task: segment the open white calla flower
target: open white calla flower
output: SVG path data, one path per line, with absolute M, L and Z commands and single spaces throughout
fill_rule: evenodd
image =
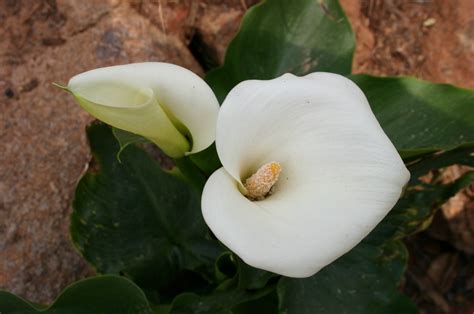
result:
M 212 144 L 215 139 L 215 127 L 219 106 L 217 99 L 208 85 L 198 76 L 189 70 L 173 64 L 154 62 L 148 62 L 115 66 L 96 69 L 75 76 L 69 81 L 67 89 L 72 92 L 79 104 L 93 116 L 115 127 L 146 137 L 160 147 L 165 153 L 174 158 L 181 157 L 189 153 L 195 153 L 203 150 Z
M 358 244 L 383 218 L 397 202 L 409 177 L 409 173 L 393 145 L 383 131 L 372 112 L 365 95 L 353 82 L 343 76 L 327 73 L 314 73 L 301 78 L 290 74 L 268 81 L 251 80 L 240 83 L 229 93 L 222 106 L 217 120 L 216 139 L 217 151 L 223 166 L 210 177 L 205 186 L 202 198 L 202 209 L 205 220 L 218 239 L 250 265 L 255 267 L 291 277 L 306 277 L 311 276 Z

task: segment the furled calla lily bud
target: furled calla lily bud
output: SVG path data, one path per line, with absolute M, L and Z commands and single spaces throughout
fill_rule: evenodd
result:
M 199 76 L 184 68 L 173 64 L 154 62 L 148 62 L 100 68 L 76 75 L 69 82 L 67 88 L 74 96 L 78 103 L 93 116 L 115 127 L 146 137 L 160 147 L 167 155 L 176 158 L 203 150 L 213 143 L 215 136 L 215 127 L 219 104 L 214 94 L 210 88 Z
M 250 80 L 240 83 L 229 94 L 222 105 L 218 118 L 216 132 L 216 148 L 223 166 L 210 177 L 205 186 L 202 198 L 202 209 L 205 220 L 218 239 L 250 265 L 255 267 L 291 277 L 306 277 L 311 276 L 358 244 L 383 218 L 397 202 L 409 177 L 409 173 L 393 145 L 383 131 L 372 112 L 364 94 L 353 82 L 339 75 L 327 73 L 313 73 L 302 78 L 287 74 L 269 81 Z

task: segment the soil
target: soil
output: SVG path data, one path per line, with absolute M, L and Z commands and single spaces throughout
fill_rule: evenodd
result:
M 0 152 L 0 288 L 14 292 L 35 302 L 48 303 L 69 283 L 94 273 L 74 249 L 70 242 L 68 232 L 70 206 L 76 182 L 90 158 L 84 131 L 91 118 L 77 106 L 69 96 L 51 86 L 51 82 L 66 83 L 70 77 L 85 70 L 108 65 L 144 61 L 165 61 L 182 65 L 202 75 L 206 68 L 222 62 L 226 47 L 236 31 L 244 11 L 257 1 L 241 0 L 132 0 L 81 1 L 69 0 L 0 0 Z M 355 30 L 358 43 L 353 72 L 380 75 L 414 75 L 423 79 L 474 88 L 474 2 L 470 0 L 340 0 Z M 429 229 L 406 240 L 412 257 L 402 288 L 420 307 L 424 313 L 472 313 L 474 309 L 474 194 L 472 185 L 456 196 L 439 211 Z M 445 170 L 446 181 L 455 177 L 465 170 L 459 166 Z M 196 52 L 204 52 L 208 58 L 196 60 Z

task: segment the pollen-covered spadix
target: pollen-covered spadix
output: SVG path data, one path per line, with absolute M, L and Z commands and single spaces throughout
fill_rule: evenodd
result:
M 409 174 L 395 148 L 383 131 L 373 114 L 365 96 L 353 82 L 339 75 L 326 73 L 313 73 L 302 78 L 287 74 L 273 80 L 264 81 L 254 80 L 242 82 L 231 91 L 223 103 L 218 117 L 216 133 L 216 147 L 223 167 L 214 173 L 207 182 L 202 197 L 202 207 L 204 218 L 216 237 L 251 266 L 292 277 L 304 277 L 311 276 L 358 244 L 382 219 L 395 204 L 409 178 Z M 277 160 L 281 166 L 281 172 L 269 196 L 257 201 L 248 198 L 242 193 L 244 182 L 264 164 Z

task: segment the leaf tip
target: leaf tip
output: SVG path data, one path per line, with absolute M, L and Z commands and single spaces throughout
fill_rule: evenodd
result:
M 63 90 L 70 92 L 71 92 L 68 87 L 58 83 L 54 82 L 51 83 L 51 84 L 56 87 Z

